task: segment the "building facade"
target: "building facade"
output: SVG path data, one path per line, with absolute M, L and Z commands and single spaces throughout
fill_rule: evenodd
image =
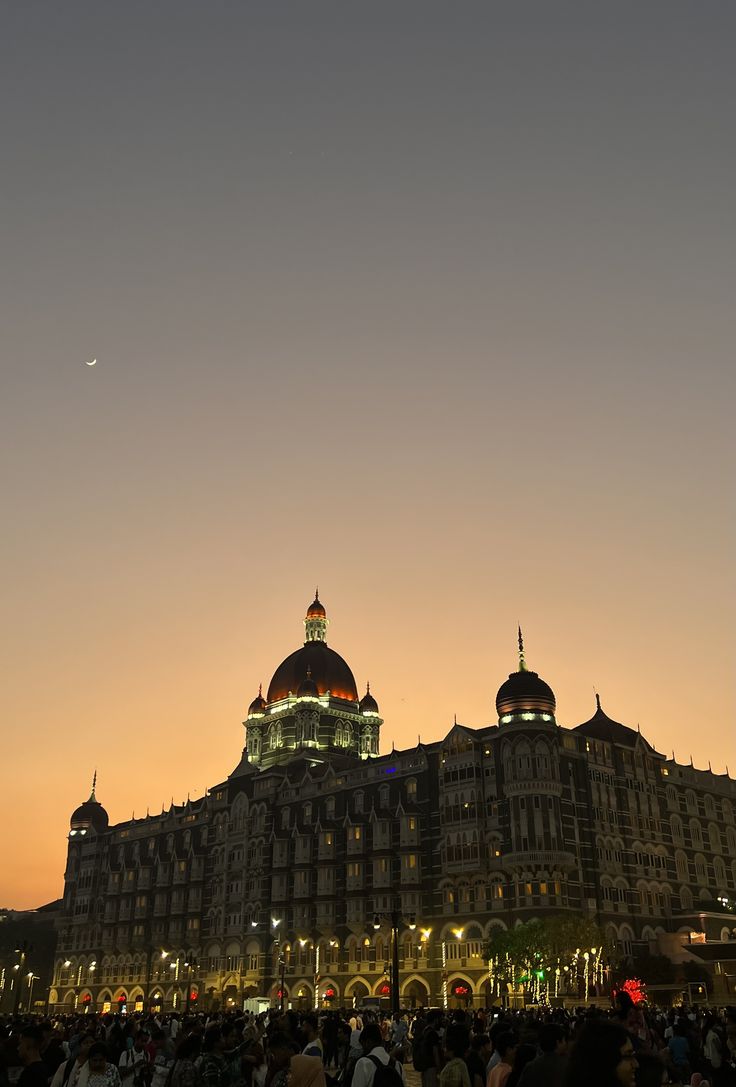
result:
M 243 757 L 230 775 L 205 796 L 156 815 L 112 825 L 94 793 L 72 814 L 57 957 L 49 1004 L 61 1009 L 240 1007 L 247 998 L 283 999 L 294 1007 L 351 1006 L 390 994 L 390 926 L 398 926 L 400 997 L 403 1006 L 492 1001 L 483 948 L 492 929 L 568 910 L 594 917 L 625 953 L 671 935 L 706 931 L 717 940 L 731 939 L 733 918 L 723 911 L 718 899 L 736 898 L 736 783 L 727 776 L 698 770 L 661 755 L 639 732 L 608 718 L 599 701 L 590 720 L 571 729 L 558 724 L 553 690 L 526 665 L 520 636 L 519 667 L 501 684 L 496 701 L 498 723 L 476 729 L 455 723 L 443 740 L 381 755 L 379 706 L 368 688 L 361 698 L 350 667 L 327 643 L 327 615 L 318 597 L 305 614 L 305 643 L 277 667 L 265 696 L 260 691 L 248 709 Z

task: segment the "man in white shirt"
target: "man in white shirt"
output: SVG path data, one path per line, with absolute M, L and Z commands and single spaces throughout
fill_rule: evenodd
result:
M 373 1087 L 376 1070 L 375 1059 L 385 1066 L 392 1060 L 384 1046 L 380 1028 L 376 1023 L 369 1023 L 363 1029 L 360 1039 L 364 1055 L 356 1063 L 352 1081 L 352 1087 Z M 393 1065 L 399 1077 L 401 1083 L 405 1084 L 404 1070 L 401 1063 L 394 1061 Z

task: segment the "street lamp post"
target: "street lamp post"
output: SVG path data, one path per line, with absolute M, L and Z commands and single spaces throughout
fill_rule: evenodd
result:
M 21 990 L 21 979 L 23 975 L 23 968 L 25 964 L 28 953 L 32 949 L 29 945 L 28 941 L 24 940 L 19 947 L 15 949 L 16 953 L 20 955 L 19 963 L 17 964 L 18 972 L 14 1005 L 14 1015 L 18 1014 L 20 1002 Z
M 187 988 L 185 1006 L 185 1014 L 189 1015 L 191 1000 L 191 991 L 192 975 L 194 970 L 198 969 L 199 965 L 195 957 L 184 963 L 187 970 Z
M 400 1012 L 400 997 L 399 990 L 400 984 L 399 961 L 399 930 L 401 918 L 401 899 L 399 894 L 395 889 L 392 894 L 392 908 L 389 917 L 391 929 L 391 949 L 392 953 L 391 962 L 391 1007 L 394 1014 Z M 416 927 L 416 921 L 413 913 L 409 919 L 409 928 L 413 931 Z M 380 928 L 380 917 L 377 913 L 374 918 L 374 930 Z
M 31 970 L 28 975 L 28 985 L 29 989 L 28 1004 L 28 1012 L 32 1014 L 33 1004 L 32 1000 L 34 981 L 39 980 L 39 976 L 34 974 Z

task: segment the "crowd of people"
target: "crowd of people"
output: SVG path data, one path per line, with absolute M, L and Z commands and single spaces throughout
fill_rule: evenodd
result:
M 659 1087 L 664 1083 L 699 1087 L 736 1087 L 736 1007 L 716 1010 L 681 1007 L 667 1011 L 644 1008 L 622 994 L 618 1006 L 608 1014 L 593 1008 L 508 1010 L 422 1010 L 389 1015 L 375 1010 L 303 1012 L 273 1010 L 260 1014 L 157 1014 L 60 1016 L 45 1020 L 12 1017 L 0 1022 L 0 1087 L 439 1087 Z

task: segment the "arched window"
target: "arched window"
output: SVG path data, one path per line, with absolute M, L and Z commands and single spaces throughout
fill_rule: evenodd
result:
M 681 909 L 685 911 L 689 911 L 693 909 L 693 897 L 691 892 L 688 887 L 680 887 L 680 901 Z
M 702 883 L 707 881 L 707 866 L 705 858 L 702 854 L 698 853 L 695 857 L 695 868 L 697 880 Z
M 326 817 L 332 820 L 335 816 L 335 808 L 336 802 L 334 796 L 331 796 L 326 799 L 325 810 L 326 808 Z
M 289 827 L 290 819 L 290 811 L 289 807 L 285 807 L 281 813 L 281 828 L 285 829 Z
M 415 778 L 409 778 L 406 782 L 406 796 L 409 801 L 416 801 L 417 795 L 417 782 Z
M 727 877 L 725 864 L 723 860 L 720 856 L 716 856 L 713 861 L 714 879 L 716 886 L 716 890 L 721 894 L 727 889 Z
M 716 814 L 715 809 L 715 804 L 714 799 L 711 795 L 707 794 L 704 799 L 704 805 L 705 813 L 709 818 L 713 818 Z
M 380 786 L 379 791 L 379 805 L 381 808 L 385 808 L 389 806 L 389 786 L 384 784 Z
M 715 823 L 710 823 L 708 827 L 709 844 L 712 852 L 717 853 L 721 853 L 721 840 L 719 828 Z
M 691 840 L 693 848 L 702 848 L 703 844 L 702 830 L 699 822 L 695 819 L 691 819 L 690 824 Z
M 672 841 L 676 844 L 683 844 L 684 842 L 682 821 L 679 815 L 672 815 L 670 822 Z
M 364 809 L 364 792 L 361 790 L 355 792 L 353 799 L 354 803 L 354 811 L 357 813 L 363 813 Z
M 728 849 L 728 852 L 731 856 L 736 855 L 736 829 L 729 825 L 726 829 L 726 837 Z
M 687 881 L 689 878 L 689 874 L 688 863 L 686 855 L 683 851 L 678 850 L 675 855 L 677 878 L 682 881 Z
M 730 801 L 727 799 L 722 800 L 722 818 L 724 823 L 731 824 L 734 822 L 734 817 L 733 808 Z

